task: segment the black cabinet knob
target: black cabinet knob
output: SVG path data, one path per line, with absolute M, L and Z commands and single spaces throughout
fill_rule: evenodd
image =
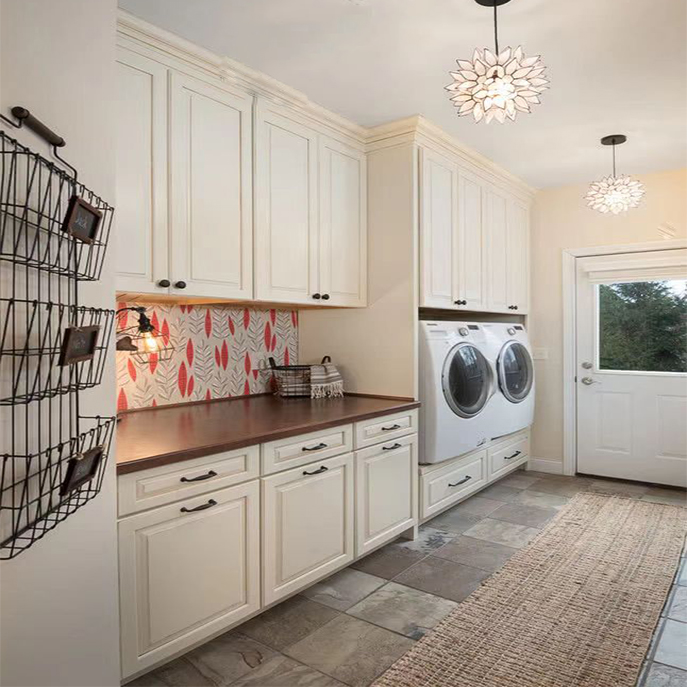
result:
M 518 306 L 516 305 L 514 305 L 513 308 L 514 310 L 518 310 Z
M 167 279 L 162 279 L 158 281 L 157 285 L 160 287 L 164 288 L 168 288 L 171 284 L 171 282 Z
M 174 287 L 180 289 L 185 289 L 187 285 L 186 282 L 182 281 L 178 281 L 174 283 Z
M 322 298 L 321 294 L 317 293 L 316 293 L 312 295 L 312 298 L 318 300 Z
M 325 293 L 326 294 L 322 294 L 322 300 L 328 300 L 330 299 L 330 295 Z

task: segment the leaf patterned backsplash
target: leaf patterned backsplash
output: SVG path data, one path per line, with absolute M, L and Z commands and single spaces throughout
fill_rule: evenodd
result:
M 159 361 L 151 355 L 146 362 L 140 362 L 125 351 L 117 351 L 117 411 L 139 408 L 260 393 L 270 391 L 270 375 L 258 370 L 266 366 L 268 357 L 274 357 L 278 364 L 296 364 L 298 354 L 298 315 L 297 311 L 210 306 L 153 304 L 146 306 L 146 313 L 156 328 L 174 348 L 171 360 Z M 120 314 L 117 325 L 118 332 L 137 323 L 135 312 Z M 136 304 L 118 303 L 118 309 Z

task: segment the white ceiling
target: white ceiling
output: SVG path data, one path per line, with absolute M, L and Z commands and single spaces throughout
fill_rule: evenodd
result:
M 619 172 L 636 173 L 685 167 L 687 152 L 687 2 L 683 0 L 514 0 L 499 10 L 500 46 L 522 44 L 527 54 L 541 54 L 552 84 L 533 113 L 506 124 L 475 124 L 468 118 L 458 118 L 443 87 L 451 81 L 448 73 L 457 58 L 470 58 L 474 47 L 492 46 L 492 12 L 470 0 L 120 0 L 120 6 L 140 17 L 218 53 L 226 55 L 306 93 L 310 99 L 363 125 L 374 125 L 420 112 L 450 133 L 535 186 L 542 187 L 587 181 L 610 172 L 610 151 L 597 143 L 602 135 L 625 132 L 629 142 L 617 151 Z

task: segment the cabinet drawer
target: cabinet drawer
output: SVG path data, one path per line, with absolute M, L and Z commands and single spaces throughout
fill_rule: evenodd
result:
M 361 556 L 394 538 L 417 522 L 417 488 L 418 470 L 417 435 L 413 434 L 356 452 L 356 555 Z
M 310 433 L 266 443 L 261 445 L 262 463 L 262 474 L 266 475 L 282 470 L 297 467 L 314 461 L 318 461 L 351 451 L 353 447 L 352 434 L 352 425 L 343 425 L 335 428 Z
M 344 455 L 270 476 L 262 479 L 263 540 L 262 545 L 263 604 L 266 605 L 302 589 L 353 560 L 354 554 L 354 458 L 352 452 Z
M 528 460 L 529 454 L 529 435 L 521 436 L 512 440 L 494 447 L 488 450 L 489 456 L 490 474 L 491 478 L 499 477 L 505 474 L 515 467 L 521 465 Z
M 407 411 L 362 421 L 355 424 L 355 448 L 359 449 L 409 434 L 418 432 L 418 416 L 417 409 Z
M 122 516 L 160 506 L 255 478 L 259 476 L 259 446 L 253 446 L 246 448 L 205 456 L 200 458 L 121 475 L 118 479 L 118 514 Z
M 486 469 L 486 451 L 481 451 L 457 462 L 440 469 L 421 474 L 421 517 L 425 519 L 438 513 L 486 484 L 487 480 Z

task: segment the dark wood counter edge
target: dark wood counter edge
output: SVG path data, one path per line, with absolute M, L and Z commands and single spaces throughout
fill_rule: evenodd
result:
M 248 439 L 204 446 L 191 449 L 176 451 L 117 464 L 116 468 L 117 474 L 125 474 L 184 461 L 226 451 L 238 449 L 279 439 L 305 434 L 346 424 L 384 416 L 421 407 L 420 402 L 412 400 L 404 400 L 390 397 L 362 394 L 347 394 L 352 395 L 391 400 L 399 400 L 399 404 L 381 410 L 344 415 L 334 420 L 304 425 L 295 425 L 286 429 L 281 429 L 252 436 Z

